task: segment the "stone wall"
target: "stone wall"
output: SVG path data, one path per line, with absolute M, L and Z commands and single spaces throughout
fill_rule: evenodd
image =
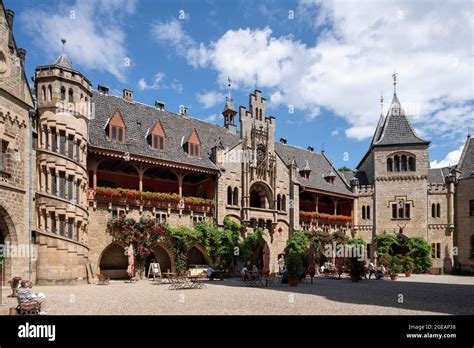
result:
M 455 228 L 455 245 L 458 251 L 458 257 L 454 259 L 456 260 L 455 269 L 464 273 L 474 273 L 474 257 L 471 256 L 471 243 L 474 233 L 474 216 L 469 216 L 469 201 L 474 199 L 474 176 L 470 176 L 459 181 L 459 182 L 456 188 L 455 205 L 455 219 L 456 223 Z

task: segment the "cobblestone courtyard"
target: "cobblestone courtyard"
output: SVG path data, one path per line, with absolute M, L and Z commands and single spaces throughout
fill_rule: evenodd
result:
M 395 282 L 388 280 L 365 280 L 358 283 L 352 283 L 347 279 L 338 280 L 321 277 L 316 277 L 313 284 L 308 281 L 295 288 L 282 284 L 269 288 L 253 288 L 243 287 L 237 279 L 207 282 L 205 289 L 181 290 L 169 290 L 166 284 L 154 285 L 145 279 L 132 284 L 121 281 L 112 281 L 110 285 L 56 286 L 37 286 L 32 289 L 36 292 L 45 292 L 49 302 L 49 314 L 83 315 L 88 314 L 96 315 L 101 314 L 124 315 L 155 314 L 161 315 L 182 314 L 186 315 L 199 314 L 230 314 L 234 315 L 255 314 L 273 315 L 278 314 L 295 315 L 299 314 L 314 315 L 384 315 L 449 314 L 474 314 L 474 277 L 417 275 L 407 278 L 402 276 Z M 10 292 L 5 287 L 2 295 L 4 306 L 0 307 L 0 314 L 8 314 L 9 307 L 16 306 L 16 299 L 6 297 Z

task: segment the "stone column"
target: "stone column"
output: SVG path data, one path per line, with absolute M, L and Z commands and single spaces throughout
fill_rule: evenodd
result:
M 359 207 L 358 201 L 359 187 L 359 180 L 355 177 L 350 180 L 351 191 L 354 193 L 355 197 L 356 196 L 353 201 L 352 208 L 353 228 L 355 230 L 356 230 L 358 225 L 359 225 L 358 217 Z
M 447 213 L 448 227 L 451 232 L 454 228 L 454 191 L 455 177 L 450 174 L 446 176 L 447 189 L 448 189 Z

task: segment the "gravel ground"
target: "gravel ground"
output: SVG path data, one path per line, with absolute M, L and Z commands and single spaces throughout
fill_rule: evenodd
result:
M 409 278 L 401 277 L 396 281 L 384 280 L 365 280 L 354 284 L 348 279 L 335 280 L 317 276 L 312 284 L 308 281 L 291 288 L 286 283 L 268 288 L 255 288 L 243 287 L 238 279 L 216 280 L 206 283 L 206 288 L 189 290 L 169 290 L 166 284 L 154 285 L 150 281 L 144 280 L 131 284 L 122 281 L 113 281 L 107 286 L 90 285 L 72 286 L 35 286 L 32 291 L 45 293 L 48 300 L 49 314 L 83 315 L 90 314 L 132 315 L 151 314 L 165 315 L 178 314 L 188 315 L 197 314 L 230 314 L 234 315 L 249 314 L 257 314 L 272 315 L 276 314 L 337 315 L 384 315 L 455 314 L 474 314 L 474 277 L 418 275 L 413 275 Z M 10 291 L 4 291 L 2 296 L 5 306 L 0 306 L 0 315 L 8 314 L 9 307 L 16 307 L 16 299 L 6 298 Z

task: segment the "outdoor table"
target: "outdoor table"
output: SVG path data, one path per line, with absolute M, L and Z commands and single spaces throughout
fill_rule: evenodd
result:
M 161 274 L 163 278 L 168 280 L 168 283 L 171 283 L 171 278 L 178 275 L 176 274 L 178 273 L 172 272 L 165 272 Z

